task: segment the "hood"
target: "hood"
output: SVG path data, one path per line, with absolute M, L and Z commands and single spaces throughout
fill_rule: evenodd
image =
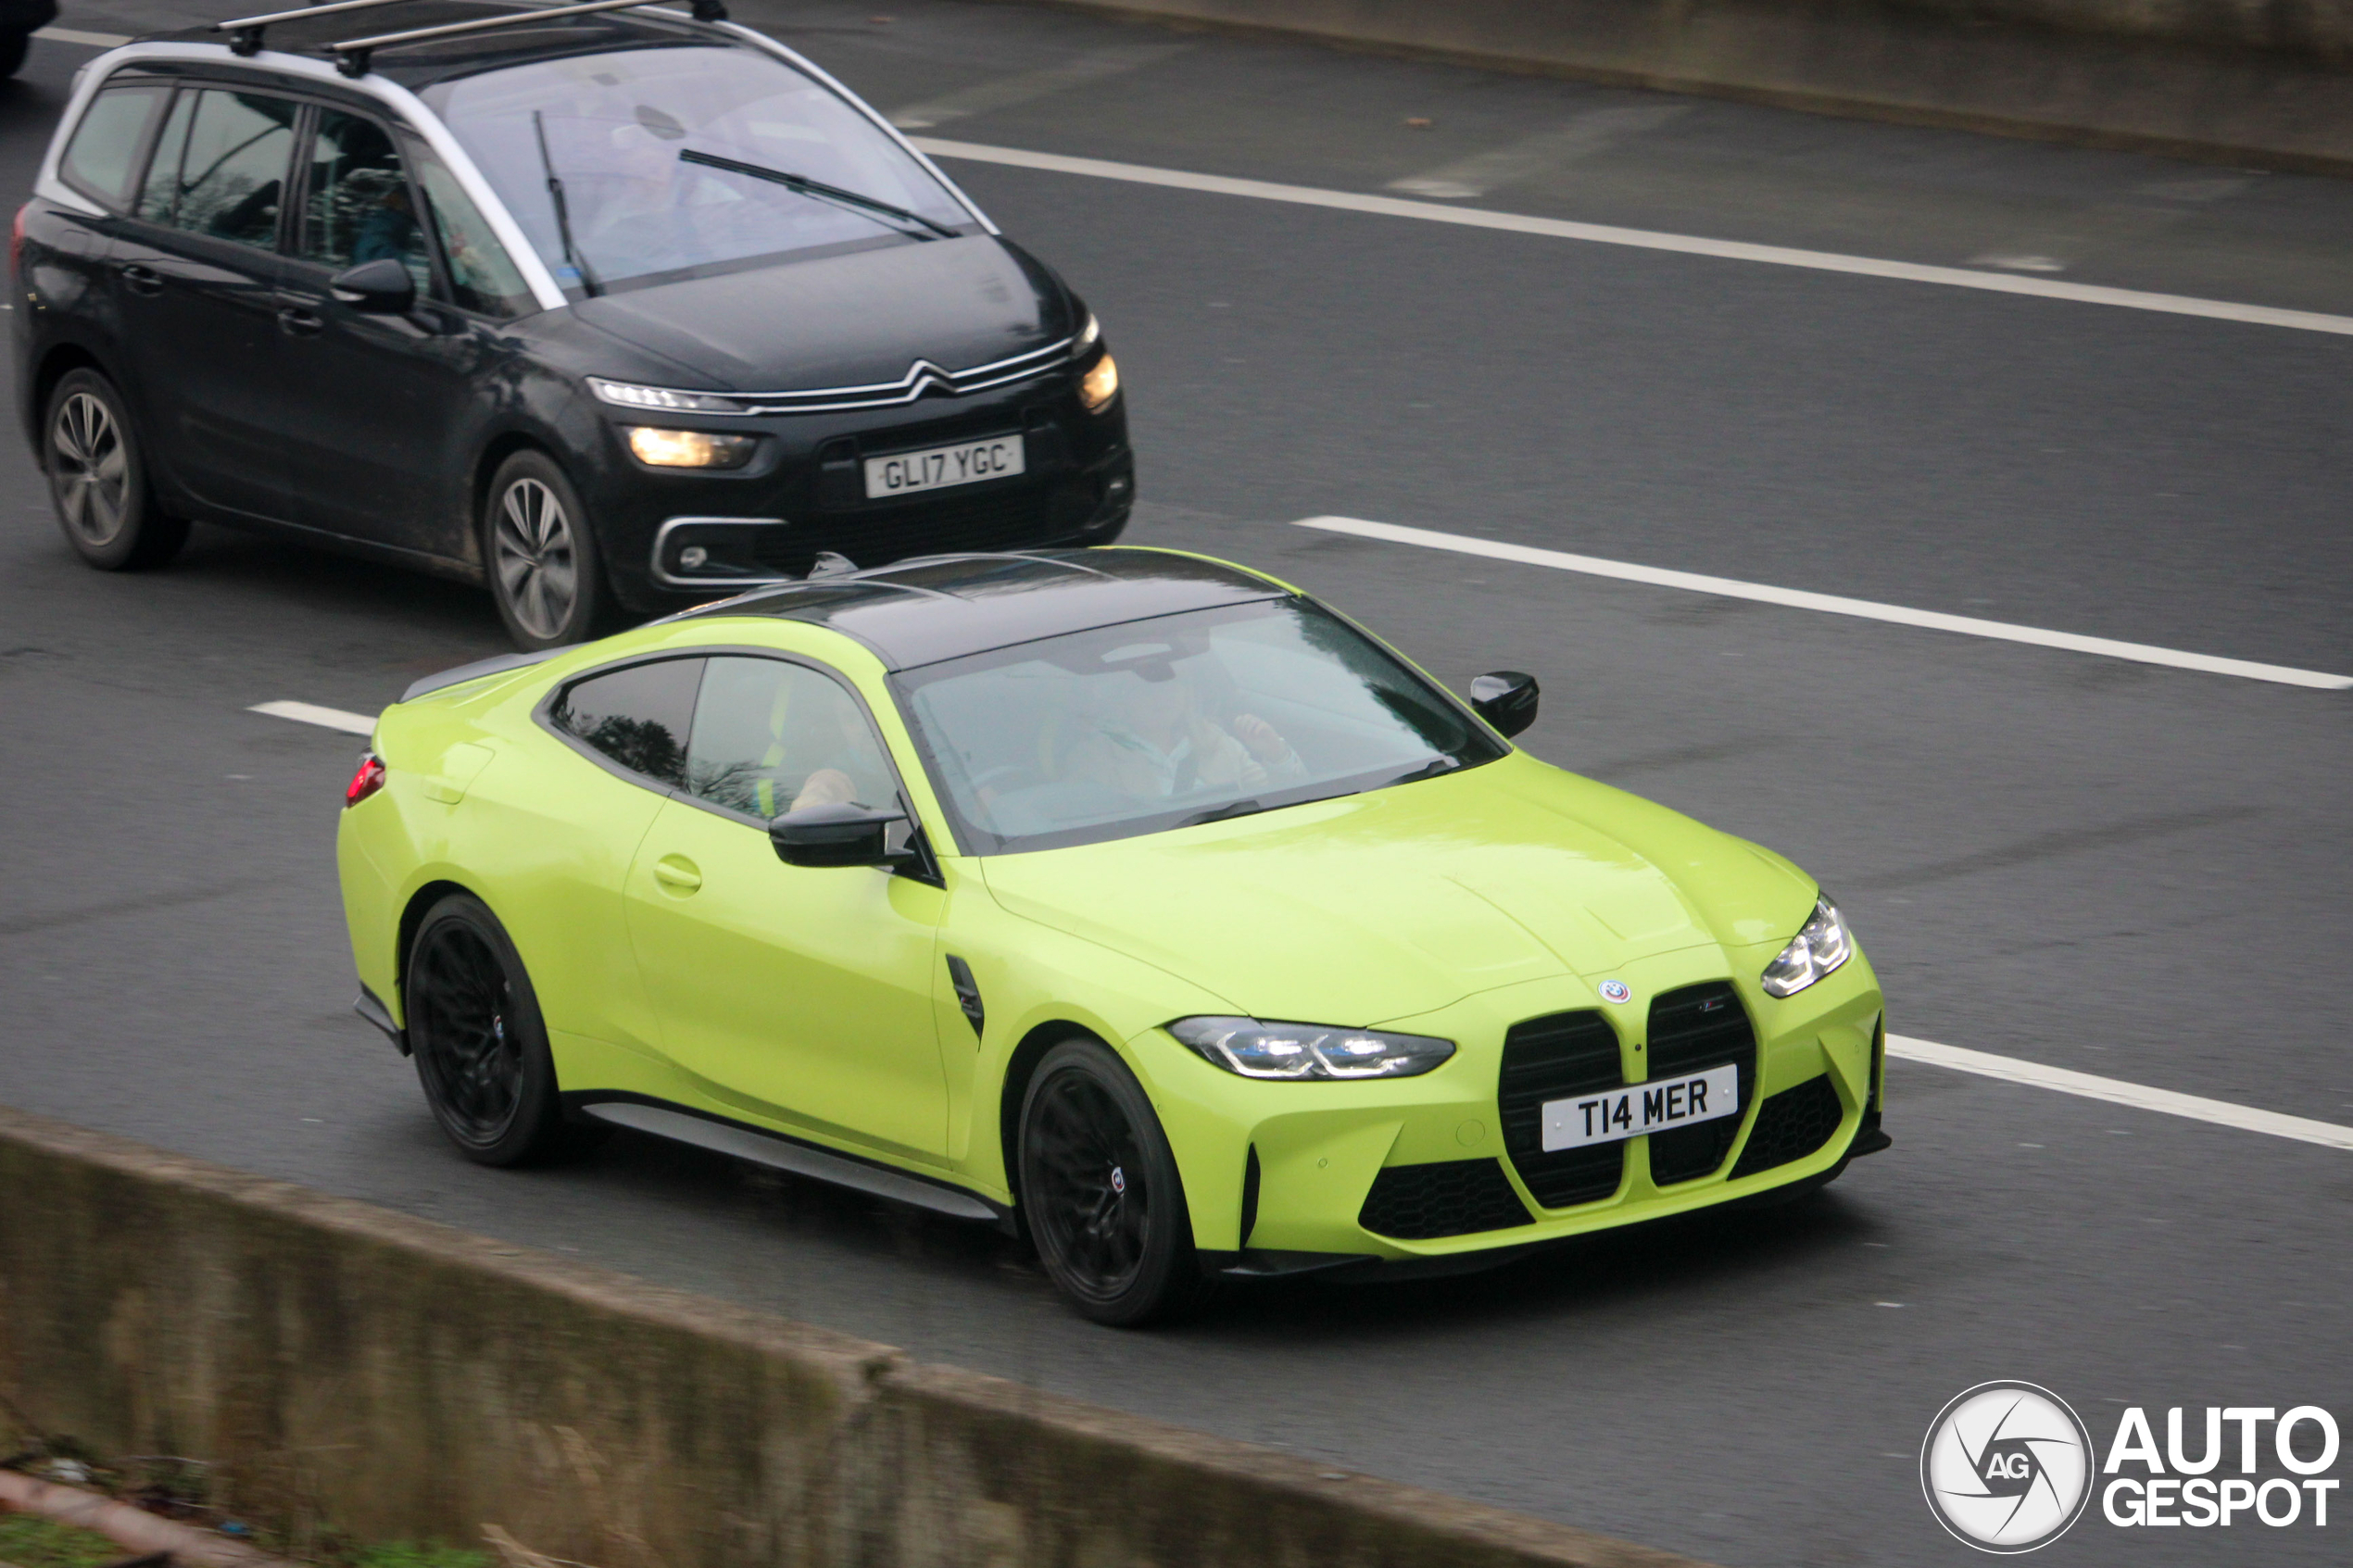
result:
M 632 289 L 578 301 L 571 309 L 582 321 L 635 347 L 693 370 L 697 385 L 721 391 L 796 391 L 895 382 L 919 358 L 955 371 L 1041 347 L 1075 330 L 1072 305 L 1049 271 L 995 236 L 975 235 L 921 243 L 897 243 L 741 271 Z
M 1240 1014 L 1365 1027 L 1432 1010 L 1485 989 L 1566 974 L 1594 983 L 1633 959 L 1704 945 L 1747 946 L 1795 932 L 1816 895 L 1815 885 L 1783 860 L 1663 808 L 1516 754 L 1469 772 L 1225 822 L 1098 845 L 986 859 L 981 864 L 992 896 L 1012 912 L 1137 957 L 1222 997 Z

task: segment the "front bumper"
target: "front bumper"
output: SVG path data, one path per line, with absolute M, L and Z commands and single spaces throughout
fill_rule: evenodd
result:
M 835 414 L 740 418 L 648 416 L 603 408 L 604 438 L 585 495 L 614 586 L 624 603 L 643 612 L 672 609 L 768 582 L 803 577 L 824 551 L 842 555 L 862 569 L 918 555 L 1108 543 L 1118 535 L 1135 501 L 1135 477 L 1122 400 L 1098 414 L 1080 408 L 1070 377 L 1060 375 L 982 394 L 926 398 L 907 407 Z M 864 495 L 863 464 L 871 458 L 1014 434 L 1024 438 L 1025 472 L 898 499 L 870 499 Z M 652 470 L 627 454 L 623 432 L 637 422 L 760 436 L 756 458 L 739 471 Z
M 1458 1057 L 1430 1074 L 1385 1084 L 1252 1084 L 1202 1062 L 1202 1077 L 1171 1054 L 1164 1071 L 1190 1091 L 1165 1097 L 1162 1110 L 1183 1164 L 1204 1268 L 1243 1277 L 1341 1269 L 1397 1275 L 1486 1267 L 1553 1241 L 1752 1198 L 1767 1202 L 1827 1182 L 1851 1159 L 1888 1146 L 1880 1125 L 1884 1034 L 1882 996 L 1862 956 L 1798 997 L 1780 1001 L 1724 977 L 1725 953 L 1704 947 L 1644 960 L 1622 972 L 1635 995 L 1625 1006 L 1597 1005 L 1593 988 L 1575 979 L 1538 982 L 1474 996 L 1436 1013 L 1381 1025 L 1457 1040 Z M 1742 1090 L 1738 1116 L 1563 1154 L 1543 1154 L 1537 1110 L 1544 1099 L 1674 1077 L 1721 1065 L 1738 1065 Z M 1735 1001 L 1739 1028 L 1701 1037 L 1674 1030 L 1673 1009 L 1709 997 Z M 1734 973 L 1762 970 L 1736 952 Z

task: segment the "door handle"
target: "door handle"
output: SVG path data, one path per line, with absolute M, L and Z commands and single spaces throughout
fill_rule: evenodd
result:
M 289 307 L 279 310 L 277 318 L 282 329 L 292 335 L 302 336 L 314 335 L 322 330 L 325 324 L 324 319 L 314 312 L 298 307 Z
M 153 295 L 161 293 L 164 281 L 162 275 L 150 268 L 135 263 L 123 266 L 120 274 L 126 286 L 132 292 L 144 295 Z
M 701 874 L 694 863 L 684 856 L 673 854 L 661 857 L 652 869 L 656 880 L 667 888 L 682 896 L 692 894 L 702 885 Z

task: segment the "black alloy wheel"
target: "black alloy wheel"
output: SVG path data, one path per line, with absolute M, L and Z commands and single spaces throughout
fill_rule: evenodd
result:
M 190 531 L 187 521 L 161 515 L 147 484 L 143 454 L 123 399 L 109 380 L 86 367 L 68 372 L 52 391 L 44 424 L 44 463 L 57 517 L 69 542 L 88 564 L 106 571 L 138 570 L 165 564 L 183 547 Z
M 1084 1315 L 1105 1324 L 1130 1326 L 1178 1317 L 1200 1304 L 1209 1294 L 1192 1244 L 1190 1220 L 1172 1151 L 1141 1086 L 1114 1053 L 1092 1039 L 1074 1039 L 1054 1047 L 1040 1062 L 1024 1098 L 1018 1154 L 1021 1204 L 1026 1224 L 1049 1275 Z
M 452 894 L 433 907 L 420 927 L 408 957 L 405 988 L 407 1035 L 428 1103 L 442 1129 L 469 1159 L 493 1166 L 512 1166 L 567 1153 L 588 1141 L 566 1126 L 535 995 L 510 939 L 487 908 L 470 895 Z
M 482 543 L 488 584 L 510 634 L 520 647 L 534 651 L 587 640 L 600 633 L 610 618 L 610 599 L 585 507 L 560 468 L 543 452 L 529 450 L 514 453 L 500 465 L 488 489 L 482 524 Z

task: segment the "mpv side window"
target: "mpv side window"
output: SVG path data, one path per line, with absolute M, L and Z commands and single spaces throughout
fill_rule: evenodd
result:
M 397 259 L 409 270 L 420 295 L 431 293 L 432 276 L 425 235 L 416 215 L 410 185 L 389 132 L 375 121 L 338 110 L 321 110 L 312 140 L 303 229 L 296 252 L 305 258 L 340 270 L 373 260 Z
M 221 89 L 182 91 L 160 137 L 140 205 L 140 217 L 170 227 L 265 248 L 276 246 L 280 208 L 290 164 L 297 104 L 271 95 Z
M 631 666 L 577 682 L 560 694 L 547 714 L 553 726 L 621 766 L 664 785 L 677 787 L 685 782 L 686 746 L 704 660 L 698 659 L 680 659 Z
M 540 307 L 508 252 L 449 168 L 428 148 L 412 142 L 410 151 L 417 177 L 422 187 L 449 281 L 453 303 L 464 309 L 504 320 L 537 311 Z
M 57 171 L 66 183 L 114 212 L 126 207 L 135 175 L 134 163 L 148 125 L 171 91 L 169 83 L 147 82 L 103 88 L 93 99 L 60 159 Z
M 694 795 L 717 806 L 766 820 L 824 804 L 888 805 L 899 798 L 895 776 L 859 703 L 839 683 L 809 667 L 776 659 L 744 657 L 711 658 L 696 710 L 687 759 L 686 785 Z

